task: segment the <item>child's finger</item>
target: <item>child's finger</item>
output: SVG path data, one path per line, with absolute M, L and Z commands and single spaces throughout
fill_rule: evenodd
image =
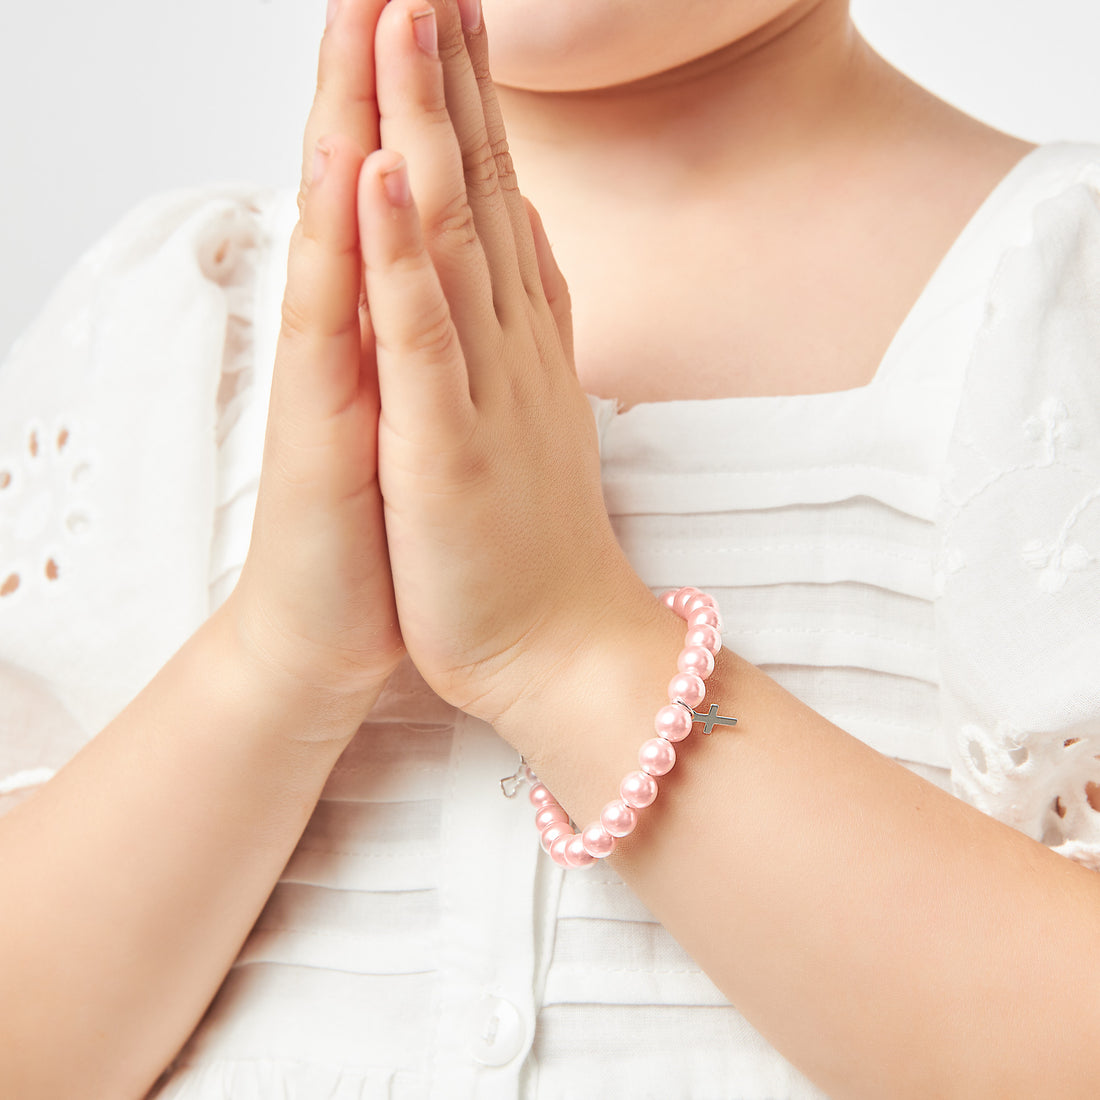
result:
M 373 55 L 373 40 L 379 14 L 387 0 L 342 0 L 323 36 L 319 52 L 316 93 L 305 129 L 301 180 L 298 203 L 301 212 L 312 180 L 314 148 L 322 136 L 331 133 L 345 133 L 358 144 L 365 155 L 379 147 L 379 130 Z
M 504 168 L 503 177 L 513 184 L 515 179 L 502 127 L 493 143 L 487 130 L 482 97 L 467 47 L 468 42 L 485 38 L 484 20 L 479 19 L 477 28 L 465 29 L 458 5 L 452 1 L 439 6 L 440 44 L 447 108 L 461 153 L 466 194 L 488 259 L 498 313 L 508 305 L 511 291 L 519 285 L 519 265 L 511 216 L 505 198 L 500 167 Z M 481 5 L 463 4 L 466 17 L 479 10 Z M 489 81 L 487 59 L 480 77 Z M 423 211 L 427 225 L 430 213 Z
M 451 277 L 450 262 L 442 255 L 467 233 L 461 218 L 469 217 L 485 257 L 496 315 L 502 319 L 521 284 L 509 214 L 500 187 L 493 150 L 486 135 L 480 96 L 465 47 L 462 25 L 455 2 L 435 3 L 439 59 L 432 65 L 411 63 L 415 37 L 407 29 L 425 0 L 394 0 L 380 19 L 376 63 L 378 74 L 382 143 L 386 148 L 399 149 L 408 159 L 425 235 L 450 299 L 466 276 Z
M 359 309 L 362 269 L 357 210 L 358 175 L 364 158 L 356 143 L 342 135 L 329 135 L 319 145 L 312 184 L 291 239 L 271 399 L 271 418 L 286 441 L 307 448 L 316 443 L 318 428 L 353 403 L 359 391 L 361 361 L 369 336 Z
M 554 318 L 561 343 L 569 364 L 575 370 L 571 300 L 567 283 L 554 257 L 539 214 L 531 202 L 523 197 L 523 203 L 532 239 L 532 248 L 536 256 L 540 283 L 539 292 L 544 296 Z
M 360 178 L 359 199 L 366 287 L 374 331 L 383 422 L 399 437 L 414 443 L 429 442 L 434 453 L 444 453 L 453 442 L 468 438 L 475 411 L 471 401 L 465 359 L 445 294 L 424 242 L 418 213 L 411 192 L 406 161 L 399 155 L 383 149 L 367 158 Z
M 451 307 L 453 319 L 464 334 L 481 332 L 488 321 L 495 330 L 494 291 L 482 242 L 466 194 L 462 159 L 445 98 L 436 12 L 426 0 L 394 0 L 380 18 L 376 40 L 378 89 L 383 147 L 399 151 L 406 159 L 428 247 Z
M 538 273 L 540 268 L 524 201 L 521 195 L 509 149 L 503 118 L 490 72 L 488 44 L 484 21 L 477 30 L 465 36 L 471 74 L 475 79 L 481 107 L 481 124 L 457 133 L 462 149 L 484 139 L 493 151 L 499 187 L 509 215 L 519 272 L 530 295 L 539 289 Z M 457 119 L 456 131 L 460 130 Z M 477 116 L 471 112 L 471 119 Z

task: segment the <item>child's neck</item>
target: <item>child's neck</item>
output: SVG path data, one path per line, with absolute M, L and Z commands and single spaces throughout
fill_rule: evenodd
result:
M 808 0 L 748 38 L 671 72 L 623 87 L 580 93 L 529 92 L 501 87 L 499 93 L 522 188 L 528 178 L 541 191 L 583 190 L 589 202 L 594 188 L 606 183 L 621 202 L 626 193 L 652 197 L 704 192 L 718 180 L 727 193 L 732 179 L 757 172 L 765 165 L 783 162 L 849 124 L 853 114 L 874 104 L 865 87 L 873 56 L 850 25 L 846 1 Z
M 714 56 L 640 84 L 592 93 L 535 93 L 499 89 L 521 188 L 539 210 L 572 294 L 578 376 L 589 393 L 619 397 L 627 406 L 642 401 L 831 391 L 868 383 L 895 333 L 948 248 L 982 201 L 1029 146 L 957 112 L 892 69 L 865 44 L 851 25 L 845 0 L 808 0 L 780 22 Z

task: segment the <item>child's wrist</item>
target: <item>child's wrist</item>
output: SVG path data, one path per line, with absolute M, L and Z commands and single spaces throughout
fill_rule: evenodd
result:
M 560 731 L 588 731 L 584 736 L 598 738 L 601 724 L 614 721 L 624 708 L 639 707 L 641 713 L 646 710 L 645 695 L 660 694 L 675 669 L 675 658 L 682 644 L 683 624 L 639 582 L 615 593 L 608 592 L 606 605 L 575 625 L 577 630 L 569 639 L 563 636 L 558 659 L 541 677 L 532 676 L 526 688 L 494 728 L 532 763 L 561 751 L 575 750 L 575 738 Z
M 271 736 L 283 741 L 315 743 L 348 742 L 374 706 L 393 668 L 388 667 L 341 676 L 341 670 L 313 667 L 307 656 L 262 635 L 243 613 L 231 595 L 201 628 L 208 633 L 219 669 L 224 669 L 232 688 L 273 716 Z

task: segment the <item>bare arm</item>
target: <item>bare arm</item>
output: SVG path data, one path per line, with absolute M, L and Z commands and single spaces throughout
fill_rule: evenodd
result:
M 0 821 L 0 1095 L 25 1100 L 127 1100 L 143 1096 L 199 1021 L 250 930 L 311 815 L 327 776 L 403 654 L 391 582 L 375 456 L 379 409 L 371 328 L 359 310 L 362 272 L 356 204 L 359 170 L 379 141 L 371 45 L 381 0 L 346 6 L 322 41 L 317 97 L 306 128 L 299 222 L 292 237 L 258 498 L 247 559 L 234 592 L 131 703 L 49 782 Z
M 251 928 L 307 822 L 329 772 L 373 701 L 364 695 L 353 706 L 326 707 L 325 700 L 284 684 L 247 657 L 228 614 L 216 614 L 193 635 L 134 700 L 35 795 L 0 820 L 0 865 L 6 902 L 0 909 L 0 1079 L 3 1095 L 24 1098 L 75 1096 L 113 1100 L 143 1095 L 198 1022 Z
M 608 861 L 731 1001 L 794 1063 L 838 1100 L 846 1098 L 1013 1098 L 1094 1096 L 1100 1069 L 1100 877 L 944 792 L 855 739 L 791 696 L 761 671 L 724 649 L 709 680 L 703 711 L 714 701 L 739 724 L 702 736 L 700 724 L 677 748 L 677 762 L 632 835 L 620 841 Z M 644 595 L 637 614 L 593 640 L 584 663 L 517 708 L 527 716 L 502 730 L 583 829 L 617 793 L 619 778 L 637 768 L 637 752 L 663 695 L 683 639 L 683 622 Z

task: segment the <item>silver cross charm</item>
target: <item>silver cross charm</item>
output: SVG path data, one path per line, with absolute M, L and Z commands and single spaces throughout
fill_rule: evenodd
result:
M 705 725 L 702 731 L 703 735 L 709 735 L 716 724 L 732 726 L 737 724 L 737 719 L 718 715 L 718 704 L 711 704 L 709 712 L 705 714 L 696 712 L 688 708 L 692 712 L 693 724 L 701 722 Z

